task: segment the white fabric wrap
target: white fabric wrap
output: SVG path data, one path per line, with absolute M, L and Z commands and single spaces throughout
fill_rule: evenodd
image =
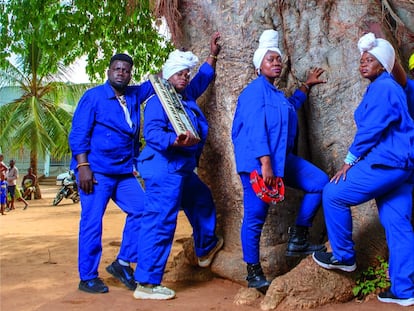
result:
M 389 74 L 393 68 L 395 60 L 395 52 L 392 46 L 387 40 L 379 38 L 375 38 L 375 35 L 372 33 L 368 33 L 361 37 L 358 42 L 358 48 L 362 56 L 363 52 L 367 52 L 374 56 L 384 67 Z
M 270 30 L 265 30 L 260 37 L 259 42 L 259 46 L 257 50 L 255 52 L 253 58 L 253 63 L 256 69 L 259 69 L 263 59 L 267 51 L 272 51 L 277 52 L 282 58 L 282 54 L 278 46 L 278 33 L 274 30 L 268 29 Z
M 169 56 L 164 65 L 162 70 L 162 74 L 163 78 L 168 80 L 171 76 L 180 71 L 187 69 L 191 70 L 197 65 L 198 61 L 198 57 L 190 51 L 185 51 L 175 50 L 169 54 Z

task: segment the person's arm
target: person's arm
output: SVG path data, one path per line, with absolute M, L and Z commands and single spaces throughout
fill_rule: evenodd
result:
M 259 158 L 261 165 L 262 176 L 264 181 L 266 185 L 274 187 L 276 179 L 275 178 L 272 167 L 271 159 L 269 155 L 267 155 Z
M 220 38 L 220 34 L 221 33 L 217 32 L 212 35 L 210 45 L 210 53 L 206 60 L 200 67 L 197 73 L 191 80 L 185 91 L 186 97 L 195 100 L 202 95 L 209 85 L 214 78 L 215 72 L 215 67 L 218 55 L 222 47 L 217 43 Z
M 395 59 L 395 62 L 393 67 L 392 74 L 395 79 L 403 88 L 406 86 L 407 82 L 407 75 L 403 68 L 397 59 Z
M 76 169 L 78 170 L 79 187 L 86 193 L 92 193 L 94 181 L 93 174 L 88 161 L 88 155 L 90 148 L 90 138 L 93 128 L 95 117 L 95 104 L 91 97 L 90 92 L 86 92 L 77 105 L 72 121 L 72 128 L 69 137 L 69 144 L 77 163 Z
M 6 172 L 8 169 L 8 167 L 3 163 L 5 162 L 0 162 L 0 171 L 2 171 Z
M 322 75 L 325 71 L 324 69 L 317 67 L 313 67 L 309 72 L 306 82 L 302 83 L 299 89 L 306 94 L 308 94 L 308 93 L 313 86 L 322 83 L 326 83 L 326 80 L 320 79 L 320 75 Z
M 210 53 L 206 60 L 206 62 L 210 64 L 214 69 L 215 67 L 219 52 L 221 51 L 221 47 L 218 43 L 219 38 L 220 40 L 220 34 L 219 32 L 215 32 L 212 36 L 211 38 L 210 47 Z
M 8 178 L 13 181 L 18 179 L 18 172 L 16 168 L 15 167 L 12 171 L 12 175 Z

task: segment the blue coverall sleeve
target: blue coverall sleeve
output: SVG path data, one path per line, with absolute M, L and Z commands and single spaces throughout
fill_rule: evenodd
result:
M 241 135 L 246 135 L 245 140 L 245 147 L 250 149 L 254 157 L 259 160 L 260 157 L 270 155 L 270 151 L 268 141 L 268 136 L 266 122 L 265 98 L 263 96 L 263 92 L 257 93 L 252 89 L 253 92 L 246 92 L 242 99 L 242 104 L 244 107 L 241 117 L 245 130 Z
M 74 157 L 75 157 L 79 154 L 85 153 L 89 153 L 90 149 L 90 140 L 95 118 L 95 102 L 90 98 L 94 95 L 89 91 L 84 94 L 80 100 L 74 113 L 71 131 L 69 135 L 69 142 L 70 148 Z
M 294 106 L 296 111 L 301 107 L 306 100 L 307 97 L 306 94 L 299 90 L 296 90 L 288 99 L 289 102 Z
M 214 69 L 211 65 L 207 63 L 203 63 L 199 70 L 192 80 L 191 80 L 189 85 L 187 86 L 186 91 L 187 97 L 195 100 L 204 93 L 204 92 L 208 87 L 211 81 L 213 80 L 214 76 Z
M 142 83 L 142 84 L 130 86 L 128 87 L 133 91 L 131 92 L 135 92 L 139 102 L 139 104 L 143 103 L 145 100 L 155 93 L 155 91 L 150 81 L 148 80 Z
M 407 99 L 408 109 L 411 116 L 414 120 L 414 80 L 408 79 L 407 78 L 407 83 L 404 89 L 405 93 L 406 93 Z
M 381 81 L 377 83 L 373 83 L 369 86 L 363 99 L 355 112 L 355 118 L 357 129 L 353 142 L 349 149 L 350 152 L 358 158 L 362 157 L 368 153 L 373 147 L 377 145 L 380 140 L 385 130 L 386 131 L 390 124 L 398 120 L 399 116 L 398 109 L 398 103 L 399 99 L 395 95 L 392 89 L 386 81 Z
M 160 101 L 157 96 L 152 96 L 148 101 L 145 107 L 144 114 L 144 137 L 147 145 L 156 150 L 161 152 L 165 152 L 174 142 L 177 136 L 170 124 L 168 117 L 165 112 Z

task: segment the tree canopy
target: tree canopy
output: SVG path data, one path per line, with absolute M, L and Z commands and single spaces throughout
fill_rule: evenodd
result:
M 101 82 L 105 79 L 110 57 L 116 53 L 129 53 L 135 61 L 133 76 L 135 81 L 140 81 L 145 73 L 158 71 L 172 47 L 168 40 L 159 34 L 151 9 L 149 0 L 91 1 L 74 0 L 6 0 L 0 2 L 0 78 L 0 93 L 12 89 L 17 98 L 10 99 L 0 105 L 0 149 L 13 152 L 23 147 L 30 150 L 31 165 L 36 173 L 38 155 L 44 155 L 49 152 L 58 159 L 69 153 L 68 136 L 74 104 L 78 101 L 85 87 L 78 87 L 67 83 L 68 77 L 77 74 L 68 72 L 68 66 L 81 56 L 87 56 L 87 72 L 92 82 Z
M 92 81 L 100 82 L 104 79 L 109 58 L 115 53 L 122 52 L 130 54 L 135 62 L 134 80 L 139 81 L 145 73 L 157 71 L 164 61 L 172 47 L 168 40 L 159 34 L 150 4 L 150 0 L 90 1 L 75 0 L 10 0 L 0 2 L 0 9 L 3 13 L 0 18 L 0 50 L 1 68 L 8 68 L 7 59 L 14 54 L 19 55 L 25 53 L 25 43 L 36 39 L 39 48 L 47 60 L 43 62 L 38 74 L 43 75 L 57 72 L 58 65 L 61 61 L 65 66 L 73 63 L 77 58 L 86 55 L 87 59 L 87 66 L 86 70 Z

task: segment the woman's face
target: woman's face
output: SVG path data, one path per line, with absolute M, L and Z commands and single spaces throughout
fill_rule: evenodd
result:
M 275 79 L 276 78 L 280 77 L 282 68 L 282 59 L 280 55 L 276 52 L 272 51 L 268 51 L 265 55 L 262 61 L 260 68 L 260 73 L 268 80 L 273 83 Z
M 171 83 L 178 93 L 182 92 L 187 86 L 189 82 L 190 78 L 190 73 L 188 69 L 184 69 L 184 70 L 178 72 L 171 76 L 168 80 Z
M 359 70 L 362 77 L 369 79 L 371 81 L 375 80 L 385 69 L 384 68 L 378 60 L 371 54 L 367 52 L 364 52 L 361 57 L 360 62 Z

